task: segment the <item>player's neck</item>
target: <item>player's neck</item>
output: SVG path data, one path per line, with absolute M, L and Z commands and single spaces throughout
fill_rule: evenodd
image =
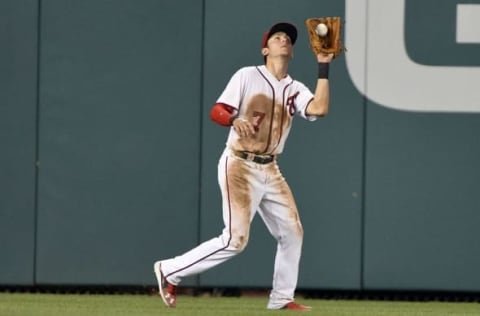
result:
M 287 61 L 283 59 L 267 59 L 266 67 L 269 72 L 278 80 L 282 80 L 284 78 L 288 75 L 288 61 Z

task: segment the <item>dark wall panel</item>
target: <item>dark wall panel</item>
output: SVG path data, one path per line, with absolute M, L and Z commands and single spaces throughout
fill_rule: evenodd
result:
M 368 114 L 368 134 L 366 180 L 365 253 L 365 284 L 367 289 L 381 289 L 474 290 L 480 290 L 480 277 L 477 272 L 480 264 L 480 251 L 477 244 L 480 202 L 478 191 L 480 187 L 480 170 L 477 165 L 480 160 L 480 115 L 464 114 L 449 115 L 443 114 L 418 114 L 394 111 L 370 104 Z
M 201 56 L 202 6 L 198 1 L 60 1 L 42 1 L 42 43 L 40 107 L 40 176 L 37 275 L 38 283 L 83 284 L 154 284 L 153 261 L 172 255 L 176 249 L 194 244 L 197 240 L 198 204 L 199 113 Z
M 36 1 L 25 1 L 8 0 L 0 2 L 0 160 L 0 284 L 32 284 L 34 277 L 35 215 L 35 175 L 37 80 L 37 19 L 38 13 Z
M 480 117 L 476 90 L 458 93 L 458 87 L 477 88 L 468 84 L 479 80 L 478 60 L 479 42 L 462 43 L 459 35 L 469 29 L 477 29 L 475 19 L 466 19 L 461 10 L 468 3 L 472 16 L 480 1 L 417 1 L 407 0 L 404 12 L 388 12 L 392 22 L 381 21 L 385 27 L 404 23 L 404 31 L 399 34 L 377 24 L 385 8 L 382 1 L 369 2 L 368 28 L 372 36 L 368 42 L 365 82 L 368 91 L 381 81 L 387 82 L 391 96 L 376 102 L 390 103 L 381 105 L 369 100 L 366 118 L 367 126 L 365 180 L 366 184 L 364 262 L 365 289 L 480 291 L 480 277 L 477 271 L 480 263 L 480 250 L 476 243 L 480 236 L 478 228 L 480 203 L 480 170 L 477 165 L 480 160 Z M 392 36 L 392 47 L 404 47 L 409 57 L 404 59 L 384 54 L 378 55 L 382 47 L 374 38 L 379 35 Z M 395 102 L 403 107 L 414 105 L 420 112 L 391 110 L 383 106 L 392 106 Z M 408 80 L 396 85 L 393 78 L 401 78 L 405 75 L 412 77 L 415 87 Z M 392 68 L 379 70 L 377 66 L 390 63 Z M 424 21 L 411 25 L 419 16 L 425 16 Z M 471 104 L 467 113 L 465 104 Z M 434 24 L 442 25 L 435 29 Z M 454 97 L 448 100 L 447 94 Z
M 103 0 L 67 1 L 59 0 L 0 1 L 0 279 L 0 284 L 117 285 L 155 285 L 152 264 L 156 260 L 175 256 L 220 233 L 223 227 L 220 194 L 217 182 L 217 164 L 229 130 L 210 121 L 208 112 L 237 68 L 264 63 L 259 49 L 263 32 L 276 21 L 292 21 L 300 31 L 289 73 L 313 89 L 316 81 L 316 61 L 310 49 L 303 19 L 312 16 L 332 15 L 344 16 L 345 1 L 306 1 L 294 6 L 289 1 Z M 346 65 L 346 56 L 368 55 L 364 66 L 367 72 L 359 75 L 365 91 L 375 90 L 370 80 L 377 59 L 371 55 L 375 50 L 370 41 L 361 53 L 353 47 L 330 65 L 331 110 L 328 116 L 312 124 L 296 117 L 284 154 L 278 160 L 295 196 L 306 232 L 298 288 L 476 291 L 480 290 L 478 237 L 480 170 L 479 114 L 405 112 L 388 109 L 369 100 L 353 87 Z M 447 0 L 424 22 L 417 25 L 419 32 L 409 32 L 412 23 L 406 24 L 405 48 L 418 67 L 478 66 L 478 43 L 460 44 L 454 40 L 456 0 Z M 185 279 L 181 285 L 271 287 L 276 244 L 257 215 L 252 225 L 250 243 L 242 255 L 197 277 Z M 432 10 L 433 1 L 406 1 L 405 22 Z M 440 27 L 450 40 L 442 43 L 429 22 L 440 18 L 449 20 Z M 368 12 L 385 9 L 383 2 L 370 0 Z M 458 108 L 470 95 L 459 95 Z M 440 45 L 447 50 L 433 50 L 429 49 Z
M 332 108 L 329 117 L 310 123 L 296 117 L 284 154 L 279 159 L 279 164 L 295 195 L 305 230 L 304 248 L 299 279 L 299 287 L 334 288 L 360 288 L 360 249 L 362 138 L 363 113 L 362 98 L 353 87 L 346 74 L 345 61 L 341 56 L 332 65 L 331 73 L 332 91 Z M 260 44 L 263 33 L 274 23 L 281 21 L 291 21 L 297 25 L 299 34 L 295 49 L 295 56 L 289 71 L 293 77 L 303 82 L 313 90 L 316 83 L 316 60 L 309 47 L 303 19 L 315 12 L 326 12 L 330 15 L 343 16 L 344 8 L 341 2 L 330 2 L 302 1 L 302 5 L 293 6 L 289 1 L 254 1 L 232 2 L 209 0 L 206 5 L 204 86 L 202 177 L 201 234 L 203 240 L 220 234 L 223 224 L 221 218 L 221 200 L 217 180 L 217 161 L 225 145 L 228 129 L 216 125 L 208 119 L 209 109 L 223 90 L 232 74 L 242 66 L 263 64 L 263 59 L 260 53 Z M 201 276 L 201 285 L 271 286 L 275 249 L 276 245 L 258 215 L 254 221 L 249 245 L 241 255 Z M 235 29 L 220 27 L 218 25 L 235 25 Z M 233 17 L 229 12 L 237 12 Z

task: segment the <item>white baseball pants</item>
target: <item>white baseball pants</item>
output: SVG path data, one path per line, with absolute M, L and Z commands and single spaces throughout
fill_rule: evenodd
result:
M 258 212 L 272 235 L 277 241 L 277 248 L 275 260 L 272 289 L 268 305 L 269 309 L 277 309 L 294 300 L 294 294 L 297 283 L 299 263 L 303 238 L 303 230 L 292 193 L 286 181 L 280 171 L 276 161 L 268 164 L 260 164 L 238 158 L 227 148 L 223 153 L 218 164 L 218 179 L 222 196 L 224 228 L 221 235 L 206 241 L 182 255 L 162 261 L 161 266 L 167 281 L 175 285 L 179 284 L 182 278 L 200 273 L 215 266 L 240 253 L 248 243 L 250 225 L 254 215 Z

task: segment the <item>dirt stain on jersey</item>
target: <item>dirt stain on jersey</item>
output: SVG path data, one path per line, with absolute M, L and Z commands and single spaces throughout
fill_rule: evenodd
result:
M 292 119 L 288 112 L 288 108 L 281 103 L 274 103 L 272 99 L 266 95 L 259 94 L 252 97 L 248 103 L 245 110 L 244 117 L 254 125 L 256 132 L 252 137 L 239 139 L 238 142 L 232 145 L 232 149 L 239 151 L 246 151 L 261 154 L 271 154 L 278 145 L 286 130 L 290 127 Z

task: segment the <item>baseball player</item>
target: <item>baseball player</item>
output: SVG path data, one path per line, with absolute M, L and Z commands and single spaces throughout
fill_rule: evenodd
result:
M 277 156 L 282 153 L 294 116 L 298 115 L 310 121 L 327 114 L 329 107 L 329 88 L 328 73 L 333 54 L 318 54 L 318 78 L 314 94 L 304 84 L 291 78 L 288 74 L 288 65 L 293 55 L 293 46 L 297 38 L 297 28 L 289 23 L 279 23 L 272 26 L 263 36 L 261 51 L 265 61 L 265 65 L 245 67 L 238 70 L 232 77 L 210 112 L 211 119 L 222 126 L 231 126 L 225 149 L 218 162 L 218 180 L 222 196 L 223 218 L 225 227 L 220 235 L 201 244 L 180 256 L 155 262 L 154 269 L 162 299 L 168 307 L 176 307 L 176 288 L 184 277 L 200 273 L 229 259 L 243 251 L 248 242 L 251 222 L 257 212 L 260 216 L 278 244 L 274 266 L 273 283 L 267 307 L 269 309 L 286 309 L 306 311 L 312 307 L 299 304 L 294 301 L 303 236 L 303 229 L 292 193 L 277 164 Z

